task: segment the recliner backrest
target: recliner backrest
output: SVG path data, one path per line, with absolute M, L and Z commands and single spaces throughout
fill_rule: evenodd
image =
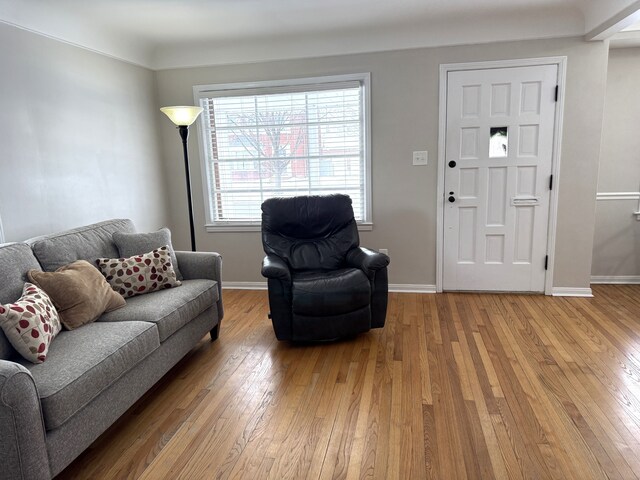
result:
M 271 198 L 262 203 L 262 239 L 265 253 L 277 255 L 287 261 L 291 270 L 330 270 L 343 267 L 346 255 L 351 249 L 359 247 L 359 237 L 350 197 L 340 194 L 322 196 L 302 196 L 287 198 Z

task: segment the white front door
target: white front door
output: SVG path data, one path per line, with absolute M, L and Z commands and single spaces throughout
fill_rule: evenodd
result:
M 535 66 L 457 71 L 448 72 L 447 84 L 445 172 L 443 290 L 505 291 L 544 292 L 553 143 L 558 65 Z

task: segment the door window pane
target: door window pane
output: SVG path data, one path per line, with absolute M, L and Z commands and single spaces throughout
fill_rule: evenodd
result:
M 500 157 L 507 157 L 508 153 L 508 127 L 490 127 L 489 157 L 493 158 Z

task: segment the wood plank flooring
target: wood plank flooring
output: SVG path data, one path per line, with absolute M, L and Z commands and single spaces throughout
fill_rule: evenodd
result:
M 454 294 L 391 294 L 386 327 L 350 340 L 331 344 L 296 346 L 275 341 L 269 319 L 266 291 L 224 291 L 226 313 L 218 342 L 203 341 L 104 435 L 60 475 L 59 479 L 360 479 L 640 479 L 640 286 L 594 286 L 595 298 L 564 298 L 524 295 Z

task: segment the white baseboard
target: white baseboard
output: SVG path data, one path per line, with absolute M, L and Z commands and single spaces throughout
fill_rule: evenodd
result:
M 399 293 L 426 293 L 431 294 L 436 293 L 436 286 L 427 284 L 389 284 L 389 291 Z M 592 292 L 590 288 L 553 287 L 552 296 L 593 297 Z M 223 281 L 223 289 L 258 290 L 267 290 L 267 282 L 237 282 Z
M 389 284 L 389 292 L 416 293 L 436 293 L 436 289 L 435 285 L 415 284 Z M 259 290 L 267 290 L 267 281 L 259 282 L 237 282 L 223 281 L 222 284 L 223 289 Z
M 420 284 L 389 284 L 389 292 L 406 293 L 430 293 L 428 294 L 436 293 L 436 285 Z
M 560 296 L 583 297 L 593 297 L 591 288 L 584 288 L 562 287 L 552 287 L 552 296 Z
M 222 285 L 222 289 L 229 289 L 252 290 L 267 290 L 267 281 L 259 282 L 232 282 L 223 280 Z
M 594 284 L 640 284 L 640 275 L 624 276 L 605 276 L 595 275 L 591 277 L 591 283 Z

